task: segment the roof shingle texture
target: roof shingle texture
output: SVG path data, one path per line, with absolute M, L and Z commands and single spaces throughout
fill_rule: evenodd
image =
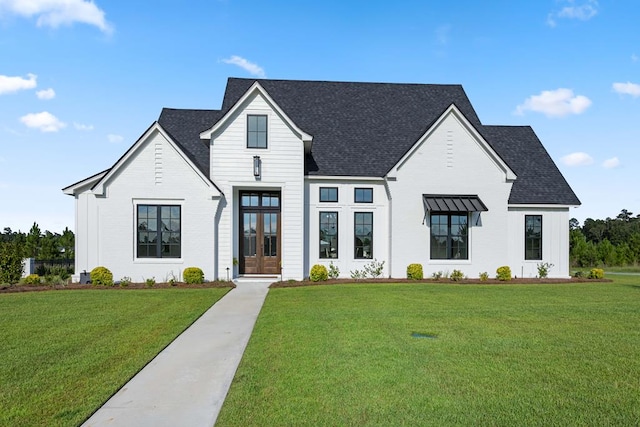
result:
M 169 133 L 203 172 L 209 177 L 209 145 L 199 138 L 200 133 L 212 127 L 245 93 L 257 81 L 297 126 L 313 137 L 312 151 L 306 160 L 305 170 L 309 175 L 332 176 L 367 176 L 383 177 L 434 123 L 450 105 L 454 104 L 518 176 L 513 186 L 509 202 L 515 204 L 547 204 L 578 205 L 579 201 L 530 127 L 498 126 L 483 126 L 461 85 L 447 85 L 306 81 L 229 78 L 221 110 L 193 110 L 163 109 L 158 123 Z

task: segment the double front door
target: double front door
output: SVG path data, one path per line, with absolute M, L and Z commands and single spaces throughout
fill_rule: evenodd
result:
M 279 274 L 281 257 L 281 227 L 280 220 L 281 216 L 280 201 L 281 196 L 280 192 L 268 191 L 248 191 L 240 193 L 240 225 L 239 229 L 240 235 L 240 257 L 239 264 L 240 274 Z

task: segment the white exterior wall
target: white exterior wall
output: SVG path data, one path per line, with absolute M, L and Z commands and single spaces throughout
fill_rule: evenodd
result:
M 510 259 L 507 233 L 504 226 L 508 223 L 507 203 L 512 183 L 507 181 L 505 172 L 472 132 L 456 114 L 450 112 L 437 126 L 392 173 L 389 182 L 391 201 L 392 277 L 406 277 L 406 267 L 412 263 L 422 263 L 425 277 L 430 277 L 435 271 L 450 272 L 455 269 L 460 270 L 468 277 L 478 277 L 480 272 L 488 272 L 491 277 L 498 266 L 505 265 Z M 430 228 L 423 201 L 423 194 L 477 195 L 488 208 L 488 212 L 471 215 L 469 233 L 469 260 L 430 260 Z
M 239 211 L 238 194 L 240 190 L 262 189 L 277 190 L 281 191 L 281 245 L 282 279 L 303 279 L 304 272 L 304 145 L 302 140 L 261 94 L 254 92 L 242 105 L 238 105 L 235 111 L 218 131 L 212 135 L 210 155 L 211 167 L 211 178 L 226 196 L 219 214 L 219 271 L 221 276 L 226 274 L 226 268 L 234 269 L 234 277 L 238 274 L 233 265 L 234 258 L 239 259 Z M 250 114 L 267 115 L 267 149 L 247 148 L 247 122 L 246 117 Z M 260 156 L 262 173 L 260 178 L 253 177 L 253 156 Z
M 548 208 L 511 206 L 508 213 L 509 259 L 508 263 L 514 276 L 527 278 L 532 277 L 537 277 L 538 273 L 537 266 L 541 263 L 548 263 L 553 264 L 548 273 L 550 278 L 570 278 L 569 251 L 569 207 Z M 525 215 L 542 215 L 542 260 L 525 260 Z
M 87 190 L 78 195 L 76 205 L 77 212 L 76 275 L 84 270 L 89 271 L 97 266 L 105 266 L 111 270 L 116 281 L 126 276 L 137 282 L 153 277 L 159 282 L 173 277 L 182 281 L 182 271 L 187 267 L 195 266 L 202 269 L 207 280 L 216 279 L 214 250 L 215 234 L 214 219 L 219 198 L 212 196 L 217 192 L 167 140 L 160 132 L 154 130 L 104 184 L 104 196 Z M 162 205 L 181 205 L 181 258 L 136 258 L 136 233 L 137 227 L 136 208 L 137 204 Z
M 331 262 L 340 270 L 340 277 L 349 278 L 352 270 L 361 270 L 365 265 L 375 261 L 385 263 L 382 277 L 389 277 L 389 231 L 388 200 L 383 179 L 364 180 L 352 179 L 322 179 L 309 177 L 307 181 L 308 204 L 308 226 L 307 251 L 309 255 L 305 270 L 305 277 L 309 275 L 310 268 L 315 264 L 322 264 L 328 268 Z M 372 259 L 355 259 L 354 239 L 354 217 L 356 212 L 373 212 L 373 238 Z M 319 219 L 322 211 L 331 212 L 338 212 L 338 259 L 320 258 Z M 319 201 L 320 187 L 338 187 L 338 203 Z M 373 188 L 373 203 L 355 203 L 354 198 L 355 188 Z

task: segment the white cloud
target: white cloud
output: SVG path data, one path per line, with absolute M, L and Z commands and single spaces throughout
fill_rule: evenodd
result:
M 634 97 L 640 97 L 640 85 L 629 82 L 625 83 L 613 83 L 612 87 L 614 91 L 620 94 L 625 94 L 630 95 Z
M 79 0 L 0 0 L 0 10 L 5 10 L 20 16 L 29 18 L 37 16 L 37 27 L 48 26 L 55 29 L 62 25 L 71 25 L 75 22 L 83 23 L 95 26 L 105 33 L 110 33 L 113 31 L 112 27 L 105 19 L 105 12 L 96 6 L 93 1 Z
M 575 152 L 562 157 L 561 159 L 564 164 L 568 166 L 585 166 L 589 165 L 593 163 L 593 158 L 586 153 L 582 152 Z
M 533 95 L 526 99 L 523 104 L 516 106 L 515 114 L 522 115 L 526 111 L 531 111 L 543 113 L 548 117 L 562 117 L 571 114 L 581 114 L 592 104 L 591 100 L 585 96 L 580 95 L 574 96 L 572 89 L 561 88 L 551 91 L 543 91 L 538 95 Z
M 613 158 L 608 159 L 603 162 L 602 166 L 607 169 L 612 169 L 618 167 L 620 164 L 620 162 L 618 158 L 617 157 L 613 157 Z
M 20 121 L 28 127 L 32 128 L 36 128 L 43 132 L 56 132 L 68 126 L 63 122 L 50 113 L 45 111 L 46 112 L 28 114 L 20 118 Z
M 93 125 L 87 125 L 74 122 L 73 124 L 75 129 L 81 131 L 91 131 L 95 128 L 94 127 Z
M 20 90 L 32 89 L 37 86 L 37 76 L 32 73 L 28 74 L 26 79 L 22 77 L 16 76 L 12 77 L 3 75 L 0 75 L 0 95 L 8 93 L 16 92 Z M 2 0 L 0 0 L 1 5 Z
M 49 100 L 54 98 L 56 94 L 55 95 L 55 91 L 51 88 L 42 90 L 36 92 L 36 96 L 40 99 L 43 100 Z
M 231 64 L 236 65 L 253 75 L 265 79 L 266 75 L 263 68 L 254 63 L 250 62 L 244 58 L 234 55 L 229 58 L 225 59 L 221 61 L 227 64 Z
M 587 0 L 578 4 L 575 0 L 566 0 L 562 2 L 566 5 L 559 10 L 550 13 L 547 18 L 547 24 L 552 27 L 557 26 L 557 19 L 575 19 L 583 21 L 587 21 L 597 15 L 598 11 L 598 0 Z
M 108 134 L 107 137 L 108 141 L 112 143 L 119 143 L 123 141 L 124 140 L 123 136 L 115 134 Z

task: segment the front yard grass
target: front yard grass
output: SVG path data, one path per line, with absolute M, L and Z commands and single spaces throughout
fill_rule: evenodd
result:
M 229 290 L 222 288 L 210 289 L 192 289 L 56 291 L 0 294 L 0 426 L 71 426 L 80 424 L 159 352 Z
M 271 289 L 218 420 L 218 426 L 311 425 L 483 425 L 502 426 L 525 425 L 636 425 L 640 424 L 640 277 L 615 277 L 613 283 L 505 285 L 402 284 L 367 284 Z

